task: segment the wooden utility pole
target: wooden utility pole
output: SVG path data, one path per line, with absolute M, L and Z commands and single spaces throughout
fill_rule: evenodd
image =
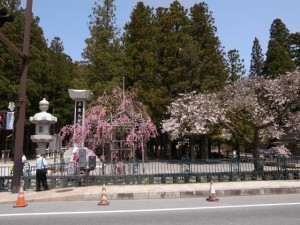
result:
M 11 42 L 6 38 L 4 34 L 0 32 L 0 40 L 8 47 L 22 58 L 21 77 L 19 89 L 18 106 L 19 107 L 18 114 L 18 119 L 16 125 L 16 131 L 14 155 L 14 162 L 12 184 L 12 188 L 11 186 L 12 193 L 18 193 L 19 191 L 22 172 L 22 157 L 23 153 L 24 133 L 25 118 L 26 102 L 26 98 L 27 80 L 29 59 L 30 35 L 31 30 L 32 8 L 32 4 L 33 0 L 27 0 L 26 8 L 25 21 L 24 35 L 23 44 L 23 50 L 22 52 Z

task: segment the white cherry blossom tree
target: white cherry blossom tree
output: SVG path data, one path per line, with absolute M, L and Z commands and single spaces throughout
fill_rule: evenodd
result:
M 244 139 L 247 144 L 251 146 L 254 157 L 258 157 L 258 148 L 261 142 L 273 138 L 278 138 L 288 131 L 299 130 L 300 122 L 299 104 L 300 100 L 300 75 L 298 70 L 294 72 L 285 74 L 275 79 L 269 79 L 258 77 L 243 78 L 225 87 L 224 90 L 217 93 L 193 93 L 183 94 L 173 102 L 168 109 L 170 118 L 162 122 L 163 132 L 168 132 L 173 140 L 178 139 L 194 134 L 207 134 L 215 124 L 222 127 L 225 135 L 230 138 L 230 134 L 238 135 Z M 247 126 L 249 129 L 246 134 L 240 126 Z

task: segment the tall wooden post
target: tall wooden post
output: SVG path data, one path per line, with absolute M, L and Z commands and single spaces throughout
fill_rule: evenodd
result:
M 27 84 L 28 66 L 29 62 L 28 59 L 29 55 L 30 39 L 31 24 L 32 12 L 32 0 L 27 0 L 25 19 L 24 39 L 23 42 L 23 52 L 21 72 L 21 79 L 19 89 L 19 94 L 18 105 L 19 109 L 18 114 L 18 118 L 16 126 L 15 148 L 14 151 L 14 163 L 13 172 L 14 170 L 12 181 L 12 188 L 11 186 L 12 193 L 18 193 L 19 191 L 22 172 L 22 157 L 23 153 L 24 133 L 25 116 L 26 104 L 26 92 Z

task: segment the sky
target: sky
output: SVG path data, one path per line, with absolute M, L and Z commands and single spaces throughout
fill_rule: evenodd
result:
M 207 3 L 209 11 L 211 11 L 217 28 L 216 36 L 220 39 L 221 44 L 226 52 L 233 49 L 238 49 L 241 59 L 244 59 L 245 69 L 249 71 L 253 41 L 256 36 L 258 38 L 264 54 L 266 53 L 270 34 L 269 32 L 272 22 L 277 18 L 281 19 L 291 33 L 300 32 L 300 15 L 299 11 L 300 5 L 300 0 L 179 0 L 180 3 L 187 9 L 198 3 L 203 2 Z M 80 61 L 83 50 L 86 46 L 85 41 L 90 35 L 88 27 L 89 20 L 89 15 L 92 14 L 92 6 L 96 0 L 33 0 L 33 14 L 40 18 L 40 25 L 49 44 L 54 37 L 60 37 L 63 43 L 65 49 L 65 53 L 71 57 L 75 61 Z M 116 10 L 116 22 L 118 27 L 122 29 L 126 23 L 130 21 L 130 15 L 139 0 L 115 0 Z M 144 4 L 156 8 L 160 6 L 165 7 L 169 7 L 173 0 L 144 0 Z M 22 7 L 26 7 L 26 0 L 21 0 Z

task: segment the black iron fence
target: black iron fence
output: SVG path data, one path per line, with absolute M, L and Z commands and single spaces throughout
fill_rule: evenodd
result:
M 107 162 L 98 162 L 94 168 L 79 168 L 76 163 L 52 164 L 48 167 L 48 181 L 51 188 L 88 185 L 115 184 L 141 184 L 174 183 L 205 182 L 212 180 L 220 181 L 266 180 L 299 179 L 300 171 L 300 158 L 286 158 L 278 157 L 267 159 L 268 158 L 261 159 L 245 158 L 247 159 L 234 158 L 215 160 L 192 160 L 186 159 L 174 161 L 166 160 L 161 160 L 141 161 L 134 159 L 129 161 Z M 5 165 L 0 168 L 0 190 L 5 190 L 9 191 L 13 172 L 11 167 Z M 35 167 L 27 165 L 23 170 L 23 179 L 25 184 L 25 188 L 35 188 Z

